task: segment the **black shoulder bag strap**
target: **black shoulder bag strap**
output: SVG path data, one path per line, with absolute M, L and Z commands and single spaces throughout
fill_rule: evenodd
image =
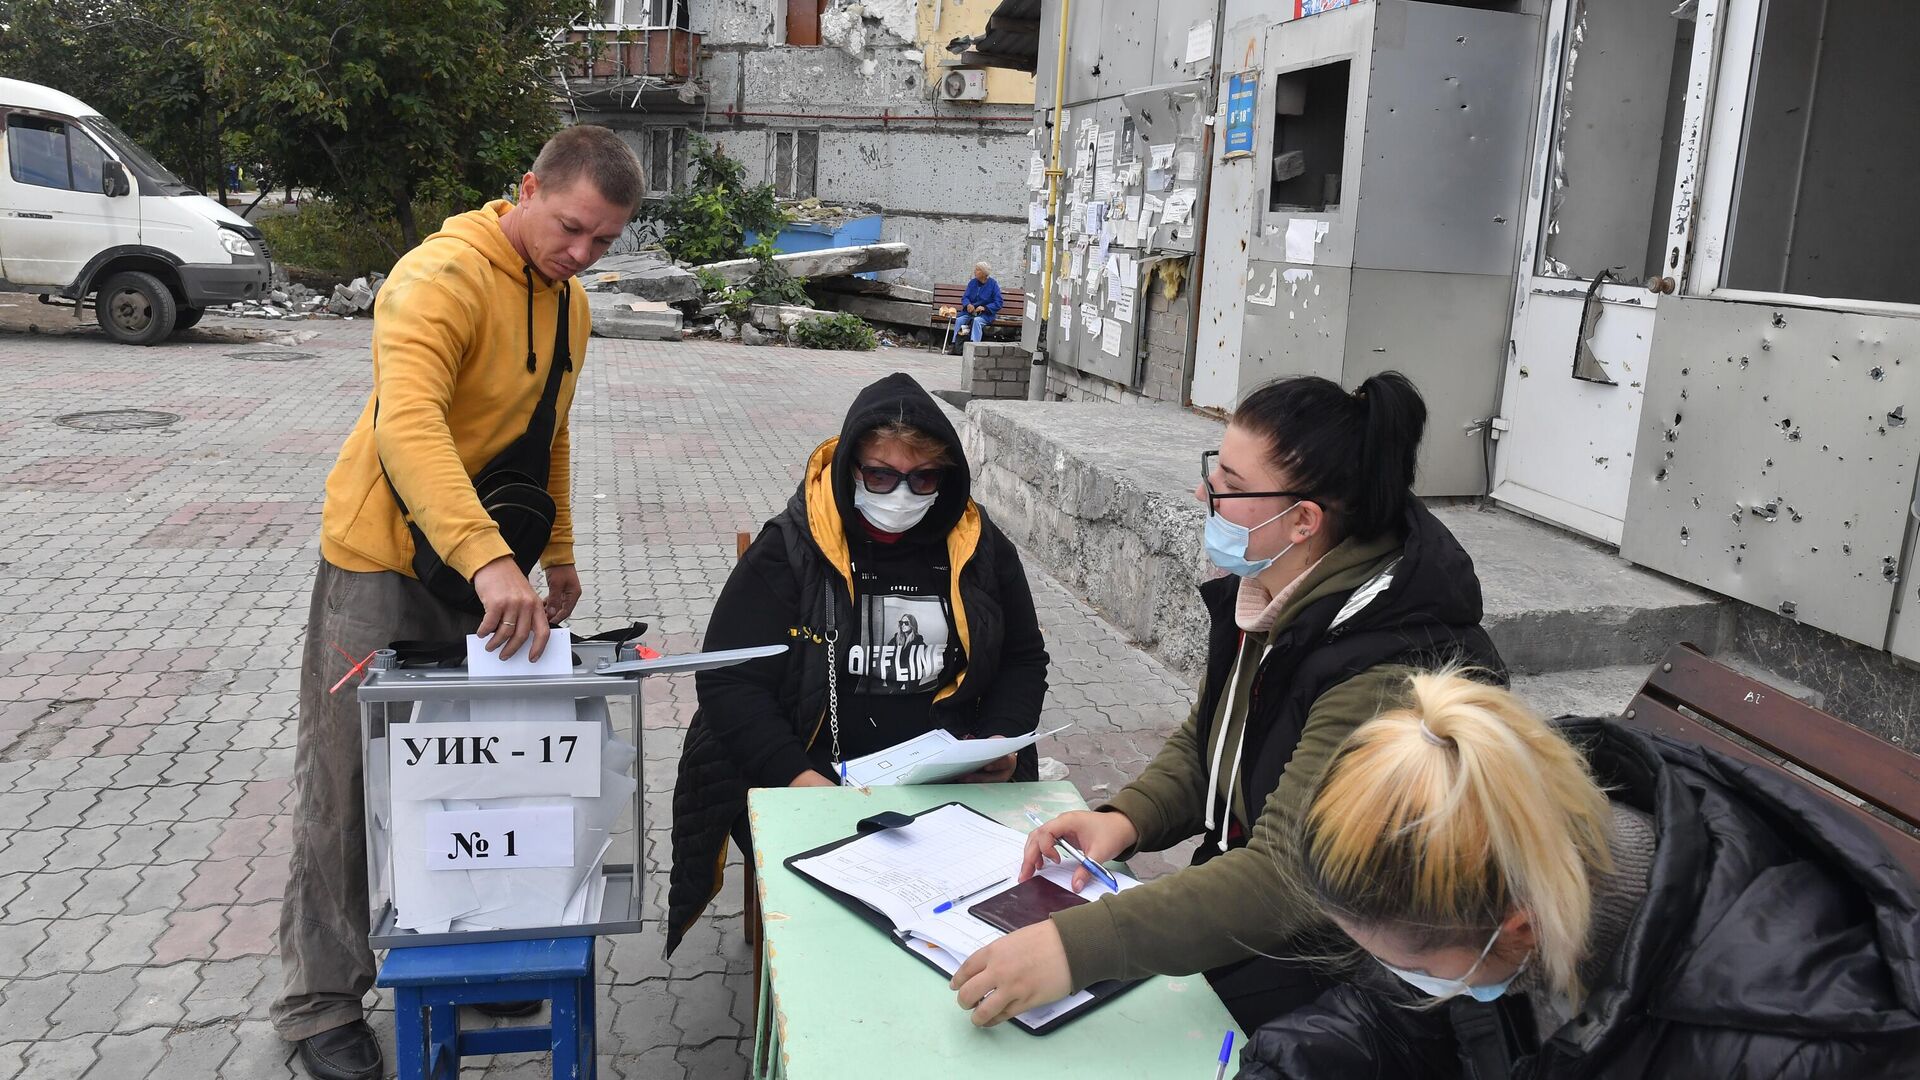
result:
M 529 418 L 527 429 L 472 477 L 475 493 L 484 509 L 495 522 L 522 572 L 530 572 L 549 542 L 557 508 L 546 488 L 552 460 L 552 444 L 557 424 L 557 398 L 565 373 L 572 370 L 570 335 L 571 282 L 561 282 L 553 353 L 543 390 Z M 412 564 L 416 576 L 436 598 L 454 609 L 477 615 L 485 612 L 470 582 L 436 553 L 394 485 L 381 460 L 382 475 L 408 527 L 415 548 Z M 376 393 L 373 423 L 377 432 L 379 401 Z

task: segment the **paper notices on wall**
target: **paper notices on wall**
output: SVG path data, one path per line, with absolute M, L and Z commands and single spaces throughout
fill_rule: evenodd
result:
M 1210 19 L 1196 24 L 1189 30 L 1183 63 L 1194 63 L 1209 60 L 1213 51 L 1214 24 Z
M 1107 354 L 1116 357 L 1120 356 L 1122 323 L 1114 319 L 1105 319 L 1101 335 L 1101 351 Z
M 1109 289 L 1109 297 L 1114 306 L 1114 317 L 1124 322 L 1132 322 L 1134 317 L 1135 289 L 1127 286 Z
M 1030 190 L 1037 190 L 1044 186 L 1046 164 L 1041 154 L 1036 150 L 1030 156 L 1029 171 L 1027 179 L 1027 184 Z
M 1315 263 L 1315 246 L 1328 234 L 1329 222 L 1303 218 L 1291 218 L 1288 223 L 1285 242 L 1285 255 L 1288 262 L 1310 265 Z
M 1081 305 L 1080 312 L 1084 331 L 1090 336 L 1097 336 L 1102 333 L 1102 319 L 1096 305 L 1090 303 Z
M 1196 193 L 1194 189 L 1183 189 L 1170 193 L 1166 198 L 1164 204 L 1164 222 L 1171 224 L 1177 224 L 1186 220 L 1195 201 Z

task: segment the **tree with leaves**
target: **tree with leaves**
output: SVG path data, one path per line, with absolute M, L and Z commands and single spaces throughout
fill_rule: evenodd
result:
M 230 155 L 218 103 L 209 97 L 204 69 L 192 46 L 199 40 L 205 14 L 212 0 L 0 0 L 0 74 L 42 84 L 75 96 L 100 111 L 187 182 L 212 193 L 219 190 Z
M 191 46 L 231 125 L 248 133 L 254 151 L 284 182 L 329 197 L 352 213 L 397 220 L 409 248 L 421 239 L 413 208 L 419 202 L 466 205 L 500 194 L 528 168 L 542 143 L 562 123 L 551 75 L 570 48 L 562 32 L 592 11 L 591 0 L 254 0 L 200 0 L 206 7 L 204 31 Z

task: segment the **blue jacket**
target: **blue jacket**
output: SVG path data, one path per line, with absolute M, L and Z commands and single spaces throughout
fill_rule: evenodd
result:
M 983 283 L 976 278 L 970 278 L 962 299 L 961 314 L 967 314 L 967 308 L 973 306 L 984 306 L 991 316 L 997 317 L 1004 304 L 1004 300 L 998 282 L 991 277 Z

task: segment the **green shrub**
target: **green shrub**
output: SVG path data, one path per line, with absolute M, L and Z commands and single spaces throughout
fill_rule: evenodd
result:
M 740 258 L 745 254 L 744 237 L 749 230 L 769 239 L 787 225 L 789 217 L 779 206 L 772 185 L 747 186 L 745 166 L 705 139 L 694 138 L 689 151 L 693 177 L 686 188 L 642 209 L 640 218 L 660 226 L 661 246 L 674 259 L 696 265 Z
M 753 302 L 763 304 L 811 306 L 811 301 L 805 290 L 806 279 L 791 275 L 773 259 L 777 254 L 771 234 L 763 235 L 757 243 L 746 250 L 746 255 L 756 260 L 756 266 L 744 285 Z
M 877 347 L 878 339 L 874 329 L 856 315 L 846 313 L 836 315 L 809 317 L 796 325 L 793 332 L 796 343 L 806 348 L 867 351 Z
M 266 216 L 255 222 L 265 235 L 275 261 L 283 266 L 344 281 L 376 272 L 389 274 L 400 253 L 406 251 L 399 224 L 391 220 L 373 221 L 355 216 L 327 200 L 308 200 L 296 212 Z M 449 212 L 444 206 L 416 205 L 416 220 L 431 224 L 426 231 L 433 231 Z

